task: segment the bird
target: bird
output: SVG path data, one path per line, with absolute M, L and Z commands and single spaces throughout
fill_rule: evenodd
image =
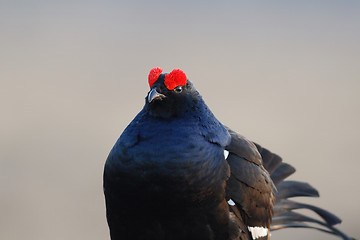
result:
M 192 83 L 181 69 L 175 69 L 165 74 L 160 67 L 155 67 L 149 72 L 148 81 L 150 89 L 145 98 L 145 105 L 125 129 L 111 150 L 105 162 L 103 178 L 103 187 L 105 198 L 106 214 L 111 240 L 220 240 L 259 240 L 270 239 L 270 232 L 285 228 L 311 228 L 335 235 L 346 240 L 351 238 L 333 226 L 341 222 L 340 218 L 325 209 L 293 200 L 294 197 L 319 197 L 318 191 L 306 182 L 287 180 L 295 171 L 294 167 L 282 161 L 280 156 L 239 134 L 223 124 L 216 118 Z M 319 218 L 305 215 L 293 210 L 306 209 L 316 214 Z

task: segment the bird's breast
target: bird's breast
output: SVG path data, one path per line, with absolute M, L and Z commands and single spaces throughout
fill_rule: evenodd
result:
M 226 180 L 228 167 L 223 154 L 223 149 L 218 145 L 208 142 L 200 134 L 196 134 L 196 129 L 192 128 L 185 131 L 163 128 L 160 132 L 155 130 L 137 134 L 136 143 L 129 147 L 121 143 L 116 152 L 107 160 L 114 163 L 110 172 L 117 177 L 112 177 L 110 181 L 116 181 L 113 185 L 120 189 L 119 193 L 129 199 L 134 198 L 144 197 L 157 200 L 147 202 L 157 203 L 166 202 L 167 205 L 171 205 L 171 201 L 178 201 L 182 198 L 184 203 L 188 201 L 193 203 L 194 201 L 201 202 L 213 195 L 223 191 L 223 182 Z

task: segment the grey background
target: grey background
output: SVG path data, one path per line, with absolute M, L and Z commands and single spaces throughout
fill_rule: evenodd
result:
M 0 106 L 1 112 L 0 137 L 0 239 L 53 239 L 109 239 L 102 190 L 102 170 L 107 154 L 122 131 L 142 107 L 148 90 L 147 75 L 152 67 L 160 66 L 167 72 L 180 67 L 193 82 L 217 117 L 228 126 L 277 153 L 298 169 L 293 178 L 309 182 L 320 191 L 321 199 L 304 200 L 331 210 L 343 219 L 340 229 L 355 237 L 360 238 L 359 223 L 360 198 L 359 183 L 360 87 L 360 1 L 132 1 L 38 1 L 0 0 Z M 273 239 L 336 239 L 331 236 L 308 230 L 285 230 L 273 233 Z

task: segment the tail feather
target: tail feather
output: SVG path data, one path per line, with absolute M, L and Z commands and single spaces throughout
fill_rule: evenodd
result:
M 341 223 L 341 219 L 336 216 L 328 211 L 324 209 L 308 204 L 301 203 L 285 199 L 275 205 L 274 210 L 274 217 L 278 216 L 289 211 L 299 209 L 306 209 L 310 210 L 314 212 L 324 220 L 328 225 L 333 226 L 333 225 Z
M 271 177 L 273 181 L 274 184 L 277 185 L 285 179 L 291 175 L 296 171 L 294 167 L 293 167 L 289 164 L 282 162 L 275 170 L 271 175 Z
M 325 222 L 323 222 L 314 218 L 309 217 L 305 215 L 296 212 L 291 211 L 284 213 L 282 213 L 282 214 L 272 218 L 272 225 L 274 225 L 274 226 L 283 224 L 296 222 L 315 223 L 325 227 L 329 227 L 329 225 Z
M 353 239 L 334 227 L 334 225 L 341 223 L 341 219 L 328 211 L 318 207 L 308 204 L 306 204 L 287 199 L 289 198 L 300 197 L 319 197 L 318 191 L 309 184 L 304 182 L 284 180 L 294 173 L 295 169 L 290 164 L 282 163 L 282 158 L 257 144 L 255 144 L 262 157 L 263 165 L 270 174 L 271 178 L 277 189 L 276 195 L 276 203 L 274 207 L 272 220 L 270 228 L 272 231 L 287 228 L 305 228 L 314 229 L 331 234 L 335 235 L 345 240 L 349 240 Z M 305 210 L 309 210 L 317 214 L 321 218 L 317 219 L 294 211 L 295 210 Z
M 319 197 L 319 194 L 317 190 L 313 188 L 310 184 L 304 182 L 294 181 L 283 181 L 276 186 L 278 191 L 276 194 L 276 201 L 293 197 Z
M 352 240 L 353 238 L 348 237 L 348 236 L 339 230 L 332 226 L 328 225 L 325 223 L 320 221 L 295 212 L 289 212 L 285 214 L 284 213 L 281 217 L 277 217 L 273 218 L 273 222 L 270 229 L 273 231 L 285 228 L 308 228 L 317 230 L 335 235 L 342 238 L 344 240 Z M 314 224 L 314 227 L 313 225 L 309 224 Z
M 291 223 L 283 224 L 281 225 L 271 226 L 271 231 L 280 230 L 280 229 L 289 228 L 306 228 L 318 230 L 323 232 L 339 236 L 343 239 L 346 240 L 355 240 L 352 238 L 350 238 L 340 231 L 334 228 L 332 229 L 334 230 L 328 230 L 320 227 L 312 226 L 311 226 L 308 224 L 300 222 L 293 222 Z
M 271 174 L 277 169 L 282 162 L 282 158 L 276 154 L 275 154 L 271 152 L 265 148 L 263 148 L 259 145 L 255 143 L 254 143 L 262 157 L 263 161 L 263 165 L 267 171 Z M 266 159 L 266 161 L 263 160 Z

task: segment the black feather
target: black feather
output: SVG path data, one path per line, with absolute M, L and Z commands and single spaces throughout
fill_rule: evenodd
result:
M 271 178 L 275 185 L 277 185 L 285 179 L 296 171 L 294 167 L 293 167 L 289 164 L 283 162 L 275 169 L 271 175 Z
M 284 228 L 309 228 L 319 230 L 324 232 L 333 234 L 339 236 L 344 240 L 348 240 L 352 239 L 345 234 L 341 232 L 341 231 L 326 223 L 299 213 L 293 212 L 286 212 L 288 213 L 284 213 L 279 216 L 273 218 L 273 220 L 271 230 L 278 230 Z M 315 224 L 315 226 L 313 226 L 306 223 L 311 223 Z M 320 226 L 316 226 L 317 223 Z
M 341 223 L 341 219 L 336 216 L 328 211 L 318 207 L 309 204 L 299 203 L 294 201 L 288 200 L 283 200 L 276 204 L 274 208 L 274 217 L 275 217 L 289 211 L 299 209 L 307 209 L 312 211 L 319 215 L 327 224 L 332 226 L 333 225 Z
M 281 164 L 282 160 L 282 158 L 276 154 L 273 153 L 265 148 L 262 147 L 258 144 L 254 143 L 256 146 L 260 154 L 261 154 L 263 165 L 267 171 L 271 174 L 272 174 L 277 167 Z
M 319 194 L 317 190 L 313 188 L 310 184 L 304 182 L 294 181 L 283 181 L 277 185 L 277 188 L 278 192 L 276 193 L 276 197 L 277 201 L 288 198 L 295 197 L 319 197 Z

